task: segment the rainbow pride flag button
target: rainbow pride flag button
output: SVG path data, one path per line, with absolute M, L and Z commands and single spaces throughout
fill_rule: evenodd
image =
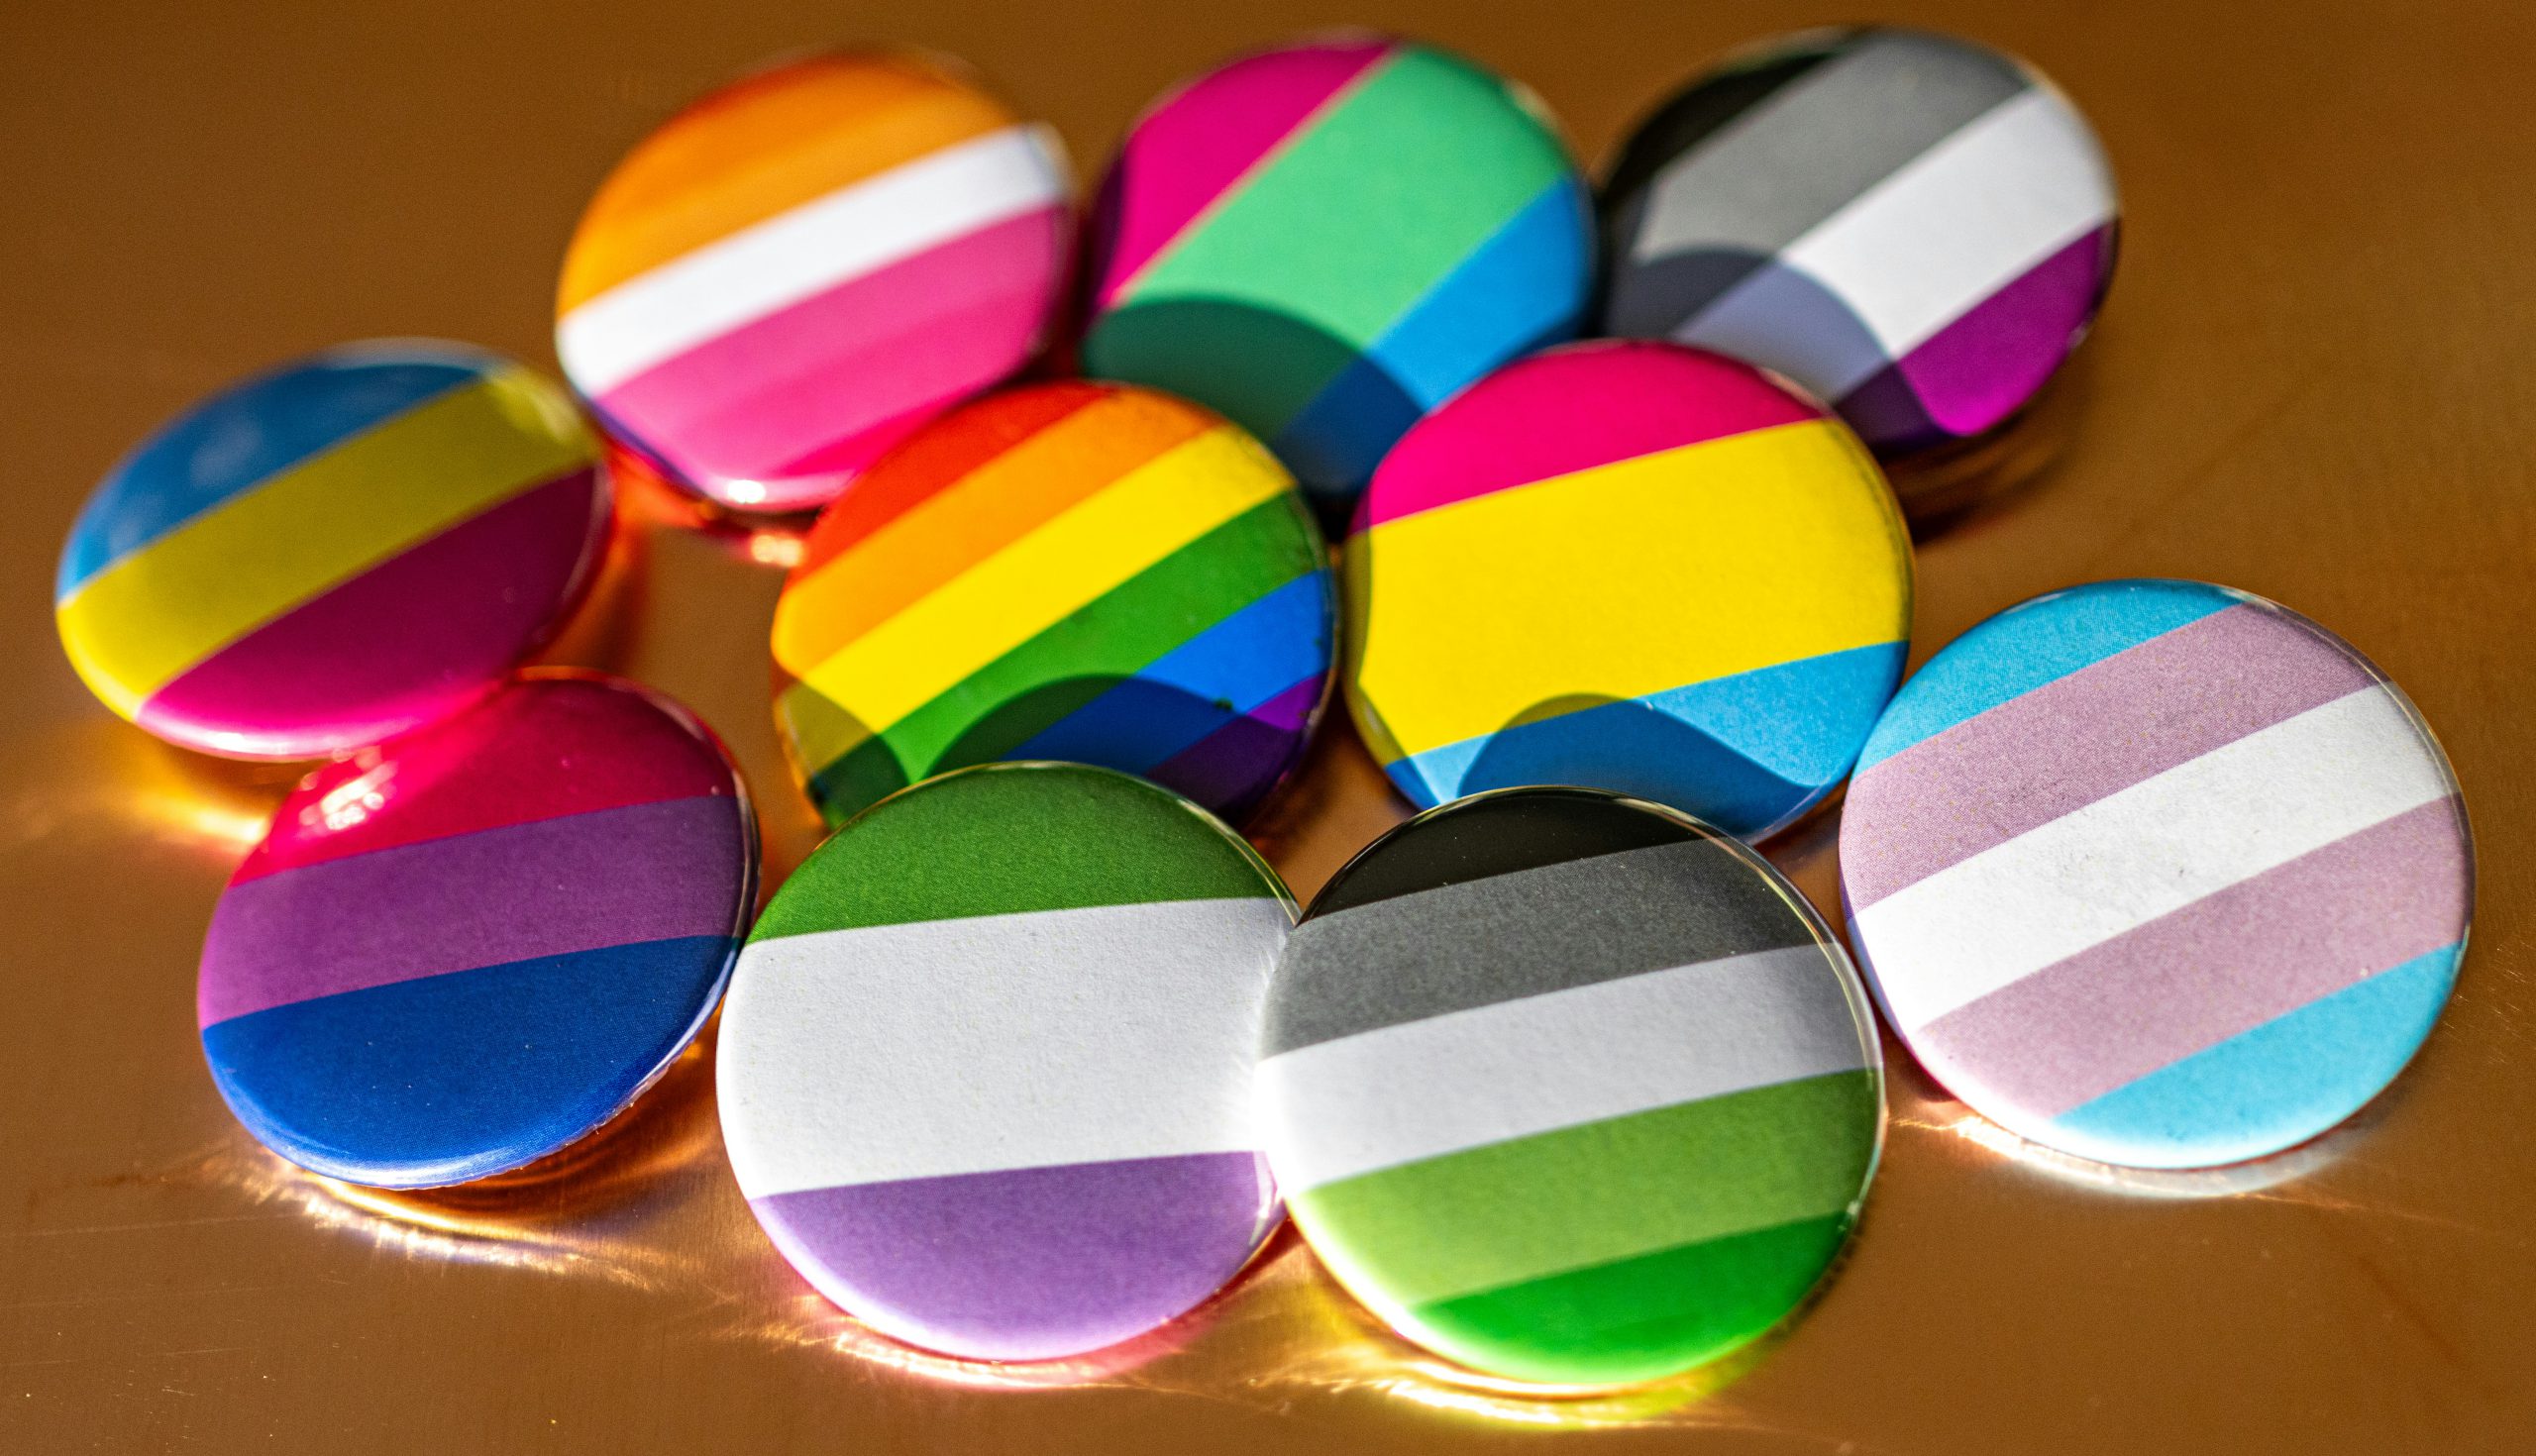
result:
M 542 645 L 578 598 L 607 534 L 611 504 L 595 439 L 561 389 L 509 361 L 460 346 L 398 341 L 349 346 L 303 359 L 216 394 L 165 425 L 114 468 L 84 504 L 61 554 L 55 592 L 56 627 L 73 668 L 108 707 L 158 736 L 190 748 L 240 758 L 310 758 L 391 736 L 467 704 Z
M 1882 1120 L 1880 1049 L 1862 990 L 1839 946 L 1793 887 L 1741 843 L 1664 808 L 1590 790 L 1533 787 L 1483 794 L 1421 815 L 1376 841 L 1326 885 L 1291 937 L 1270 990 L 1257 1081 L 1264 1147 L 1298 1226 L 1341 1285 L 1407 1338 L 1489 1375 L 1554 1385 L 1611 1385 L 1657 1379 L 1721 1357 L 1781 1324 L 1820 1283 L 1850 1232 L 1877 1160 Z
M 1088 266 L 1093 314 L 1081 350 L 1086 373 L 1163 387 L 1217 409 L 1266 442 L 1337 520 L 1385 452 L 1420 415 L 1499 364 L 1578 330 L 1593 266 L 1589 200 L 1577 171 L 1533 100 L 1466 60 L 1421 44 L 1350 34 L 1252 54 L 1186 83 L 1159 101 L 1129 132 L 1099 200 Z
M 1629 792 L 1688 811 L 1742 838 L 1756 839 L 1787 825 L 1841 782 L 1900 676 L 1911 611 L 1911 548 L 1886 482 L 1849 431 L 1818 406 L 1744 364 L 1659 342 L 1597 342 L 1549 351 L 1501 369 L 1418 424 L 1383 463 L 1366 495 L 1344 557 L 1349 701 L 1364 739 L 1403 793 L 1424 807 L 1484 789 L 1544 782 Z
M 1891 1023 L 1930 1073 L 1976 1111 L 2044 1147 L 2104 1163 L 2154 1169 L 2213 1167 L 2280 1151 L 2330 1129 L 2386 1088 L 2423 1043 L 2450 994 L 2472 915 L 2473 850 L 2461 798 L 2444 754 L 2403 694 L 2353 649 L 2296 613 L 2241 591 L 2185 580 L 2101 581 L 2037 598 L 1996 615 L 1945 648 L 1905 684 L 1869 741 L 1844 806 L 1840 854 L 1851 935 Z
M 591 201 L 567 252 L 557 301 L 557 350 L 568 377 L 618 439 L 646 456 L 667 475 L 721 503 L 765 512 L 822 505 L 890 447 L 941 410 L 1014 372 L 1038 350 L 1062 296 L 1073 224 L 1067 167 L 1054 133 L 1025 123 L 949 63 L 898 51 L 821 54 L 762 71 L 695 102 L 628 154 Z
M 901 447 L 817 519 L 776 608 L 772 634 L 779 725 L 809 792 L 831 824 L 936 772 L 999 759 L 1073 760 L 1146 776 L 1232 819 L 1244 816 L 1295 767 L 1324 697 L 1333 660 L 1334 611 L 1325 548 L 1288 473 L 1252 438 L 1213 413 L 1151 390 L 1064 381 L 1007 391 L 953 412 Z
M 1293 907 L 1274 872 L 1217 820 L 1146 780 L 1074 764 L 998 764 L 947 775 L 888 799 L 837 832 L 782 886 L 743 951 L 719 1033 L 718 1096 L 725 1142 L 742 1191 L 774 1243 L 814 1287 L 859 1319 L 907 1344 L 979 1360 L 1038 1360 L 1082 1354 L 1135 1337 L 1198 1305 L 1243 1268 L 1281 1214 L 1253 1131 L 1249 1084 L 1262 1000 Z
M 631 682 L 546 669 L 522 676 L 469 711 L 325 766 L 290 793 L 220 898 L 205 940 L 198 985 L 198 1023 L 214 1082 L 240 1120 L 263 1144 L 305 1169 L 354 1183 L 388 1188 L 440 1187 L 510 1170 L 566 1147 L 617 1114 L 686 1048 L 717 1003 L 753 905 L 758 839 L 741 783 L 712 734 L 683 709 Z
M 2035 396 L 2088 330 L 2109 284 L 2116 258 L 2117 204 L 2110 166 L 2087 123 L 2066 98 L 2027 64 L 1969 42 L 1911 30 L 1872 28 L 1808 32 L 1743 53 L 1695 81 L 1651 116 L 1624 147 L 1603 191 L 1608 279 L 1601 324 L 1608 334 L 1680 340 L 1763 364 L 1832 402 L 1873 449 L 1891 456 L 1983 435 L 2009 420 Z

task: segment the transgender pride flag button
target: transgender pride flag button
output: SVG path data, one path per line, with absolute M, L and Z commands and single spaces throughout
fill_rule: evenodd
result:
M 758 842 L 740 782 L 711 734 L 677 705 L 632 684 L 582 673 L 526 674 L 469 712 L 320 769 L 287 797 L 219 901 L 204 947 L 197 995 L 203 1042 L 215 1083 L 245 1126 L 274 1152 L 320 1174 L 380 1188 L 434 1187 L 500 1173 L 561 1149 L 618 1113 L 685 1049 L 717 1002 L 753 902 Z
M 2184 580 L 2100 582 L 2034 599 L 1991 618 L 1950 645 L 1903 686 L 1867 743 L 1845 806 L 1840 858 L 1852 937 L 1892 1024 L 1930 1072 L 1974 1109 L 2038 1144 L 2106 1163 L 2149 1168 L 2205 1168 L 2276 1152 L 2331 1128 L 2385 1088 L 2419 1048 L 2449 996 L 2470 922 L 2473 870 L 2467 819 L 2445 757 L 2404 696 L 2359 654 L 2301 616 L 2240 591 Z
M 726 1145 L 741 1189 L 770 1237 L 810 1284 L 864 1322 L 908 1343 L 969 1358 L 1027 1361 L 1083 1354 L 1145 1332 L 1203 1301 L 1244 1267 L 1280 1214 L 1251 1124 L 1250 1082 L 1263 996 L 1293 913 L 1276 875 L 1220 823 L 1166 789 L 1105 769 L 1036 763 L 984 766 L 947 775 L 886 799 L 833 835 L 782 887 L 743 952 L 719 1036 L 719 1100 Z

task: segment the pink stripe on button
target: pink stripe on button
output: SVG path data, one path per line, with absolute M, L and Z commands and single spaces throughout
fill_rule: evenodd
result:
M 1914 1031 L 1912 1046 L 1937 1079 L 1975 1100 L 2051 1117 L 2384 970 L 2461 940 L 2468 922 L 2466 841 L 2455 799 L 2442 798 L 2338 841 L 2032 974 Z
M 1871 766 L 1849 788 L 1848 813 L 1915 826 L 1910 835 L 1862 836 L 1843 849 L 1844 888 L 1854 911 L 2001 843 L 2272 724 L 2377 683 L 2362 665 L 2343 649 L 2281 619 L 2248 606 L 2232 606 L 2109 657 L 1994 707 Z

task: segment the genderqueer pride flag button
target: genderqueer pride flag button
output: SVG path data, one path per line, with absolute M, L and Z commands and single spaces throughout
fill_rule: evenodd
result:
M 764 69 L 696 101 L 636 147 L 607 178 L 583 216 L 565 258 L 557 298 L 556 348 L 566 373 L 615 435 L 674 478 L 724 504 L 778 512 L 817 507 L 930 416 L 1015 371 L 1037 351 L 1061 298 L 1073 222 L 1066 165 L 1054 132 L 1024 122 L 954 66 L 903 51 L 865 51 L 816 55 Z
M 1275 449 L 1332 519 L 1339 519 L 1386 450 L 1423 413 L 1505 360 L 1577 333 L 1593 268 L 1591 208 L 1575 165 L 1531 99 L 1467 60 L 1424 45 L 1360 33 L 1316 39 L 1242 57 L 1178 86 L 1132 127 L 1100 194 L 1089 247 L 1090 319 L 1081 350 L 1085 372 L 1168 388 L 1221 411 Z
M 1966 41 L 1904 29 L 1812 31 L 1753 49 L 1699 78 L 1657 110 L 1626 144 L 1603 190 L 1608 278 L 1602 329 L 1626 337 L 1666 337 L 1744 358 L 1784 374 L 1835 406 L 1878 453 L 1900 454 L 1985 434 L 2011 417 L 2038 392 L 2087 331 L 2111 278 L 2116 253 L 2116 201 L 2110 167 L 2088 125 L 2064 95 L 2023 62 Z
M 1075 764 L 998 764 L 949 774 L 887 799 L 836 833 L 782 886 L 743 952 L 719 1034 L 719 1100 L 725 1140 L 740 1188 L 775 1244 L 813 1286 L 856 1317 L 906 1343 L 979 1360 L 1058 1359 L 1118 1343 L 1188 1311 L 1233 1278 L 1268 1234 L 1279 1206 L 1255 1138 L 1249 1092 L 1262 996 L 1293 912 L 1278 878 L 1240 839 L 1193 804 L 1142 780 Z
M 1417 425 L 1384 462 L 1365 497 L 1345 553 L 1349 700 L 1364 738 L 1401 791 L 1423 807 L 1493 787 L 1567 783 L 1632 793 L 1690 812 L 1736 835 L 1756 840 L 1791 822 L 1841 782 L 1900 676 L 1911 612 L 1911 548 L 1890 491 L 1872 461 L 1841 422 L 1748 364 L 1660 342 L 1597 342 L 1548 351 L 1499 370 Z
M 775 711 L 795 768 L 831 825 L 895 790 L 947 770 L 1000 759 L 1078 761 L 1145 776 L 1235 821 L 1243 817 L 1295 768 L 1327 692 L 1336 617 L 1324 544 L 1283 468 L 1248 435 L 1213 412 L 1149 389 L 1071 381 L 1004 391 L 947 415 L 901 446 L 817 519 L 776 607 L 770 643 L 780 675 Z
M 381 740 L 468 704 L 540 647 L 579 596 L 609 524 L 611 503 L 594 437 L 560 387 L 508 361 L 459 345 L 394 342 L 348 346 L 291 363 L 197 402 L 119 462 L 85 503 L 61 555 L 54 597 L 58 631 L 73 668 L 110 708 L 162 738 L 205 752 L 248 758 L 309 758 Z
M 1840 859 L 1853 941 L 1893 1025 L 1931 1074 L 1975 1110 L 2038 1144 L 2104 1163 L 2151 1168 L 2208 1167 L 2277 1152 L 2331 1128 L 2384 1089 L 2420 1047 L 2450 994 L 2471 917 L 2473 853 L 2465 812 L 2445 756 L 2402 693 L 2351 647 L 2296 613 L 2241 591 L 2190 581 L 2127 580 L 2084 585 L 2013 606 L 1951 643 L 1906 683 L 1869 740 L 1844 808 Z
M 631 683 L 581 673 L 528 673 L 463 714 L 326 766 L 289 794 L 218 902 L 204 946 L 197 993 L 202 1040 L 216 1085 L 245 1126 L 274 1152 L 318 1173 L 373 1187 L 412 1188 L 453 1184 L 508 1170 L 563 1148 L 622 1110 L 687 1045 L 717 1002 L 753 903 L 758 840 L 740 781 L 711 734 L 679 706 Z
M 1258 1074 L 1261 1125 L 1271 1165 L 1302 1232 L 1341 1284 L 1406 1337 L 1485 1373 L 1537 1383 L 1600 1385 L 1654 1379 L 1717 1358 L 1763 1334 L 1805 1300 L 1847 1239 L 1874 1169 L 1881 1133 L 1881 1068 L 1872 1022 L 1847 958 L 1786 881 L 1734 839 L 1656 805 L 1577 788 L 1527 788 L 1478 795 L 1421 815 L 1377 841 L 1330 881 L 1291 938 L 1271 989 Z

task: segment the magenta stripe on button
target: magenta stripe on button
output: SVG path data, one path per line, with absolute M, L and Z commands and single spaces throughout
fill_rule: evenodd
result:
M 2278 620 L 2252 607 L 2230 606 L 2002 703 L 1873 765 L 1854 780 L 1848 793 L 1848 814 L 1914 826 L 1913 834 L 1855 837 L 1843 850 L 1844 887 L 1853 912 L 1994 846 L 2250 734 L 2377 683 L 2358 660 L 2322 638 L 2283 632 Z
M 506 826 L 327 861 L 234 884 L 221 898 L 206 937 L 198 1002 L 200 1026 L 306 999 L 487 966 L 671 937 L 730 935 L 745 856 L 731 853 L 745 827 L 737 799 L 719 795 L 652 802 Z
M 1980 302 L 1897 361 L 1896 368 L 1936 425 L 1958 437 L 1977 436 L 1996 426 L 2032 399 L 2066 357 L 2095 312 L 2108 270 L 2109 224 L 2073 241 Z
M 1979 1089 L 1978 1100 L 2051 1117 L 2395 965 L 2459 941 L 2469 918 L 2465 838 L 2454 798 L 2441 798 L 2324 847 L 2032 974 L 1913 1031 L 1913 1049 L 1949 1086 Z

